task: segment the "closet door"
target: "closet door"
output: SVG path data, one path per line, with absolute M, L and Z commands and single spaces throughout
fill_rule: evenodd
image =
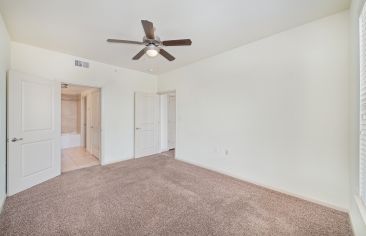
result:
M 135 158 L 142 157 L 158 153 L 159 147 L 159 130 L 158 132 L 159 124 L 159 117 L 160 113 L 159 108 L 159 99 L 158 95 L 151 93 L 144 93 L 136 92 L 135 95 Z
M 86 150 L 90 153 L 92 153 L 92 142 L 93 133 L 92 114 L 92 100 L 91 95 L 89 92 L 86 96 Z
M 100 92 L 99 90 L 91 93 L 91 99 L 92 106 L 91 113 L 91 121 L 92 125 L 91 132 L 92 132 L 91 139 L 91 153 L 100 160 L 100 155 L 101 129 L 100 108 Z

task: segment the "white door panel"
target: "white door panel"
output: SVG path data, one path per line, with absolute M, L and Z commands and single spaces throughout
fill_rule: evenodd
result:
M 9 73 L 8 106 L 8 191 L 8 195 L 12 195 L 60 174 L 60 100 L 60 85 L 58 82 L 32 76 L 17 72 L 12 71 Z
M 101 151 L 100 152 L 101 140 L 101 110 L 100 95 L 100 91 L 98 88 L 98 90 L 88 93 L 88 94 L 86 98 L 87 102 L 86 126 L 87 124 L 86 147 L 87 151 L 99 159 L 100 159 L 100 155 Z
M 22 132 L 33 131 L 40 131 L 47 130 L 51 131 L 53 126 L 53 119 L 52 115 L 53 103 L 53 98 L 52 96 L 54 92 L 51 84 L 45 84 L 34 82 L 25 81 L 21 81 L 21 93 L 22 102 L 21 100 L 22 128 Z M 27 99 L 31 97 L 33 99 Z
M 93 134 L 92 127 L 92 101 L 90 93 L 88 93 L 86 97 L 87 104 L 86 107 L 86 127 L 87 125 L 86 134 L 86 148 L 89 153 L 92 153 L 92 138 Z
M 21 153 L 22 176 L 25 177 L 36 174 L 48 169 L 52 168 L 52 154 L 54 151 L 54 142 L 51 140 L 44 140 L 46 141 L 41 141 L 33 143 L 25 143 L 20 145 Z
M 159 99 L 158 95 L 154 94 L 146 93 L 135 93 L 135 156 L 136 158 L 150 155 L 158 153 L 159 145 L 159 135 L 158 131 L 159 123 Z
M 174 149 L 176 145 L 176 121 L 176 99 L 175 95 L 169 95 L 168 98 L 168 148 L 170 149 Z

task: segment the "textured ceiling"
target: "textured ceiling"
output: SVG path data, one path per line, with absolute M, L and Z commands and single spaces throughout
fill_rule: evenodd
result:
M 118 0 L 64 0 L 60 1 L 48 0 L 0 0 L 0 9 L 13 41 L 19 42 L 74 55 L 105 63 L 155 74 L 159 74 L 225 51 L 293 27 L 349 8 L 350 0 L 220 0 L 188 0 L 182 1 L 162 0 L 146 1 L 138 0 L 134 1 Z M 193 42 L 192 47 L 166 47 L 165 49 L 176 57 L 176 61 L 170 62 L 161 57 L 150 59 L 145 56 L 139 61 L 130 60 L 143 47 L 138 45 L 126 45 L 110 44 L 106 42 L 106 38 L 118 38 L 130 40 L 141 40 L 143 36 L 143 31 L 140 20 L 145 19 L 155 22 L 156 34 L 164 40 L 182 38 L 191 38 Z

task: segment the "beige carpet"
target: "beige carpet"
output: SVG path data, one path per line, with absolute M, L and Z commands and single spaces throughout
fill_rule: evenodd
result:
M 254 236 L 273 235 L 310 236 L 323 235 L 352 235 L 347 214 L 266 189 L 181 162 L 166 156 L 161 155 L 122 162 L 107 166 L 97 166 L 69 172 L 7 199 L 0 220 L 0 235 L 173 235 L 243 235 Z

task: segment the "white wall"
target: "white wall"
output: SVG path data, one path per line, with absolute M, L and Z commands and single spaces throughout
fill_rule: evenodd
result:
M 156 77 L 148 74 L 122 68 L 116 67 L 93 61 L 90 61 L 90 69 L 79 68 L 74 66 L 74 61 L 77 57 L 65 54 L 34 47 L 18 43 L 12 42 L 11 47 L 11 68 L 17 70 L 34 75 L 69 83 L 92 86 L 101 87 L 102 113 L 102 164 L 106 164 L 132 158 L 134 154 L 134 91 L 147 92 L 156 92 Z
M 7 30 L 1 15 L 0 16 L 0 211 L 1 211 L 3 203 L 5 199 L 6 195 L 6 73 L 9 68 L 10 64 L 10 38 L 8 34 Z
M 261 40 L 159 76 L 158 91 L 176 90 L 177 98 L 177 158 L 232 175 L 237 177 L 348 210 L 349 202 L 348 142 L 349 68 L 349 12 L 343 12 Z
M 351 69 L 350 92 L 350 134 L 350 175 L 351 184 L 350 205 L 350 214 L 354 230 L 356 235 L 366 235 L 366 223 L 361 215 L 361 210 L 366 215 L 366 209 L 360 204 L 359 197 L 359 122 L 359 52 L 359 16 L 365 0 L 352 0 L 350 19 L 351 25 Z

